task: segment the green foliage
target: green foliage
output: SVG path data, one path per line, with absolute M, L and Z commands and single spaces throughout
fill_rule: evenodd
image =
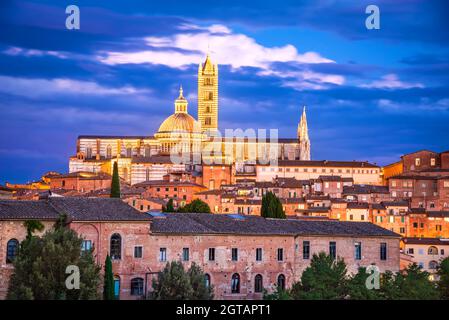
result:
M 209 205 L 205 202 L 199 199 L 196 199 L 191 202 L 190 203 L 185 205 L 185 206 L 178 209 L 178 212 L 189 213 L 211 213 L 211 211 Z
M 367 279 L 371 274 L 366 272 L 366 268 L 362 267 L 358 269 L 358 273 L 351 278 L 347 281 L 347 298 L 354 300 L 371 300 L 380 299 L 380 289 L 367 289 L 366 284 Z
M 42 231 L 44 230 L 44 226 L 40 221 L 36 220 L 26 220 L 24 223 L 24 227 L 26 228 L 27 232 L 27 238 L 31 238 L 33 233 L 36 231 Z
M 205 285 L 205 276 L 200 267 L 194 264 L 191 267 L 187 272 L 184 269 L 182 262 L 178 261 L 171 261 L 173 262 L 168 262 L 163 271 L 159 273 L 157 279 L 154 279 L 152 284 L 153 290 L 151 298 L 157 300 L 193 300 L 202 299 L 204 300 L 213 298 L 212 288 L 207 288 Z
M 193 290 L 193 293 L 191 299 L 194 300 L 209 300 L 213 299 L 213 286 L 207 286 L 205 280 L 205 275 L 200 267 L 197 264 L 193 263 L 187 273 Z
M 114 286 L 114 278 L 112 270 L 112 261 L 109 255 L 110 254 L 108 254 L 105 260 L 105 265 L 104 270 L 105 268 L 104 278 L 104 282 L 103 299 L 106 300 L 113 300 L 115 299 Z
M 281 201 L 277 198 L 275 194 L 270 191 L 263 195 L 262 199 L 261 216 L 265 217 L 266 218 L 274 218 L 285 219 L 286 217 L 285 213 L 283 209 Z
M 449 300 L 449 259 L 447 256 L 445 259 L 441 260 L 437 270 L 437 274 L 439 278 L 437 285 L 442 299 Z
M 14 272 L 10 280 L 7 296 L 8 299 L 33 300 L 57 300 L 98 299 L 98 289 L 100 282 L 100 269 L 95 263 L 91 252 L 81 252 L 81 246 L 83 239 L 78 236 L 75 231 L 68 228 L 61 228 L 56 223 L 54 228 L 46 232 L 42 237 L 32 236 L 26 239 L 21 243 L 19 252 L 14 261 Z M 65 281 L 68 275 L 65 272 L 68 265 L 75 265 L 79 267 L 80 273 L 80 290 L 69 290 L 66 288 Z
M 395 280 L 395 286 L 398 290 L 395 290 L 395 296 L 387 297 L 387 299 L 395 299 L 418 300 L 430 300 L 439 299 L 439 293 L 434 283 L 428 279 L 430 275 L 427 271 L 422 271 L 420 267 L 416 263 L 412 263 L 414 264 L 409 265 L 407 269 L 397 274 Z
M 263 299 L 266 300 L 292 300 L 292 298 L 290 293 L 288 290 L 284 290 L 281 288 L 277 286 L 276 285 L 276 290 L 271 293 L 268 293 L 266 289 L 264 289 L 263 294 Z
M 164 205 L 162 208 L 162 212 L 176 212 L 176 210 L 174 208 L 173 199 L 170 198 L 167 203 L 165 207 Z
M 319 300 L 342 299 L 345 297 L 346 283 L 346 273 L 347 271 L 345 262 L 341 258 L 334 259 L 323 252 L 318 253 L 320 254 L 314 254 L 312 258 L 310 266 L 305 269 L 302 275 L 300 283 L 292 287 L 291 294 L 294 299 L 308 299 Z
M 111 190 L 110 197 L 113 198 L 119 198 L 121 197 L 120 190 L 120 183 L 118 170 L 118 166 L 117 162 L 114 162 L 113 168 L 113 172 L 111 186 Z

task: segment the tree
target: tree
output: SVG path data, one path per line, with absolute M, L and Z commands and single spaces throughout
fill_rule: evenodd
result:
M 390 299 L 423 300 L 433 300 L 439 298 L 439 293 L 434 283 L 431 282 L 429 278 L 430 274 L 422 270 L 415 262 L 407 267 L 404 271 L 397 274 L 395 280 L 395 286 L 397 289 L 393 292 L 395 292 L 395 296 L 386 297 Z
M 187 273 L 193 290 L 193 293 L 191 297 L 192 300 L 213 300 L 213 286 L 207 285 L 205 279 L 205 275 L 201 268 L 197 264 L 193 263 Z
M 263 294 L 263 299 L 266 300 L 291 300 L 292 298 L 290 292 L 281 288 L 278 286 L 276 286 L 276 290 L 269 294 L 265 288 Z
M 111 190 L 110 197 L 113 198 L 119 198 L 121 197 L 120 192 L 120 180 L 118 170 L 118 166 L 117 162 L 114 162 L 113 168 L 113 172 L 111 186 Z
M 438 283 L 437 281 L 437 286 L 439 290 L 441 298 L 447 300 L 449 299 L 449 259 L 447 256 L 445 259 L 441 260 L 437 270 L 437 274 L 439 278 Z
M 354 275 L 347 283 L 347 294 L 349 299 L 354 300 L 369 300 L 380 299 L 380 294 L 379 289 L 368 289 L 366 285 L 367 278 L 371 274 L 366 272 L 366 268 L 360 267 L 357 274 Z
M 113 300 L 115 299 L 114 286 L 114 278 L 112 270 L 112 261 L 109 255 L 110 254 L 108 254 L 105 260 L 105 265 L 104 282 L 103 299 L 106 300 Z
M 262 199 L 261 216 L 265 217 L 266 218 L 274 218 L 285 219 L 286 217 L 285 213 L 283 209 L 282 204 L 278 197 L 276 197 L 276 195 L 270 191 L 263 195 Z
M 185 271 L 183 266 L 180 261 L 173 261 L 167 263 L 163 271 L 158 273 L 157 280 L 153 278 L 152 288 L 153 286 L 152 298 L 156 300 L 189 300 L 193 295 L 193 289 L 189 277 Z
M 162 209 L 163 212 L 175 212 L 176 210 L 174 208 L 173 199 L 170 198 L 167 203 L 166 206 L 163 206 Z
M 14 272 L 11 276 L 7 295 L 7 299 L 46 300 L 57 300 L 66 299 L 70 300 L 83 299 L 97 299 L 100 280 L 100 268 L 96 265 L 91 251 L 81 251 L 82 238 L 77 235 L 75 231 L 56 223 L 54 227 L 41 237 L 32 235 L 21 242 L 19 252 L 14 261 Z M 65 269 L 72 264 L 78 267 L 80 272 L 80 289 L 67 289 L 65 282 L 68 276 Z
M 152 284 L 153 290 L 151 298 L 157 300 L 208 300 L 213 299 L 213 286 L 207 287 L 205 279 L 205 275 L 200 267 L 194 263 L 191 266 L 187 273 L 184 269 L 182 262 L 178 261 L 171 261 L 173 262 L 168 262 L 163 271 L 158 274 L 157 279 L 154 279 Z
M 40 221 L 36 220 L 26 220 L 24 223 L 24 227 L 26 228 L 27 232 L 27 238 L 31 238 L 33 233 L 36 231 L 42 231 L 44 230 L 44 226 Z
M 346 285 L 346 274 L 347 272 L 346 265 L 343 259 L 339 258 L 335 259 L 323 252 L 318 253 L 320 254 L 314 254 L 312 258 L 310 266 L 305 269 L 302 275 L 300 283 L 293 286 L 291 290 L 292 297 L 295 299 L 311 299 L 315 300 L 342 299 L 345 297 Z
M 211 213 L 211 211 L 209 205 L 205 202 L 199 199 L 196 199 L 191 202 L 190 203 L 185 205 L 185 206 L 178 209 L 178 212 L 191 213 Z

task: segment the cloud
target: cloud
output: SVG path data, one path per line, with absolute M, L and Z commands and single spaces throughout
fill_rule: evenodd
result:
M 443 111 L 441 112 L 449 111 L 449 98 L 440 99 L 436 101 L 432 101 L 426 98 L 421 98 L 419 102 L 415 103 L 400 103 L 387 99 L 379 99 L 377 102 L 378 107 L 388 112 L 404 112 L 408 113 L 412 112 L 433 111 Z
M 396 74 L 387 74 L 380 79 L 382 80 L 376 80 L 372 82 L 369 84 L 364 84 L 360 85 L 360 87 L 367 88 L 376 88 L 395 89 L 399 89 L 420 88 L 424 88 L 424 85 L 420 83 L 405 82 L 400 80 Z
M 32 98 L 41 97 L 51 97 L 56 94 L 59 95 L 89 95 L 93 96 L 116 95 L 127 95 L 146 94 L 151 91 L 147 89 L 138 89 L 131 86 L 113 87 L 106 87 L 92 81 L 83 81 L 64 78 L 47 79 L 37 78 L 27 78 L 4 76 L 0 76 L 0 92 Z
M 13 47 L 13 46 L 6 49 L 2 52 L 7 55 L 14 56 L 36 57 L 47 56 L 51 56 L 63 59 L 67 59 L 67 55 L 63 53 L 56 51 L 48 50 L 30 49 L 26 49 L 18 47 Z
M 203 59 L 209 47 L 214 59 L 223 65 L 229 65 L 234 69 L 245 67 L 253 67 L 271 71 L 271 64 L 275 62 L 292 62 L 308 64 L 323 63 L 331 63 L 335 61 L 321 56 L 318 52 L 311 52 L 299 53 L 295 46 L 288 44 L 278 47 L 266 47 L 256 42 L 256 40 L 243 34 L 234 33 L 224 25 L 214 25 L 207 27 L 200 27 L 193 25 L 182 25 L 183 32 L 169 37 L 148 37 L 144 38 L 149 50 L 130 52 L 101 52 L 98 58 L 101 62 L 112 65 L 119 64 L 140 64 L 144 63 L 165 65 L 174 68 L 180 68 L 192 64 L 196 64 Z

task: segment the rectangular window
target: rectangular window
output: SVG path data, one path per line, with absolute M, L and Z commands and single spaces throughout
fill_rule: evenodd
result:
M 336 259 L 336 242 L 332 241 L 330 242 L 329 243 L 329 254 L 332 259 Z
M 262 261 L 262 248 L 256 248 L 256 261 Z
M 134 249 L 134 258 L 142 258 L 143 254 L 143 247 L 141 246 L 135 246 Z
M 362 256 L 362 247 L 361 242 L 355 242 L 355 247 L 354 245 L 355 251 L 355 260 L 361 260 Z
M 231 253 L 232 257 L 232 261 L 238 261 L 238 249 L 236 248 L 232 248 Z
M 310 242 L 308 241 L 303 241 L 303 259 L 310 259 Z
M 380 260 L 387 260 L 387 243 L 381 243 L 380 246 Z
M 87 251 L 92 249 L 92 241 L 90 240 L 84 240 L 83 239 L 82 246 L 81 250 L 83 251 Z
M 409 248 L 408 250 L 408 254 L 414 254 L 414 248 Z
M 185 261 L 189 261 L 189 248 L 183 248 L 182 257 L 184 262 Z
M 159 260 L 162 262 L 165 262 L 167 259 L 167 253 L 166 255 L 167 251 L 166 248 L 160 248 Z
M 209 261 L 215 261 L 215 248 L 209 248 Z
M 277 259 L 278 261 L 282 261 L 284 260 L 283 253 L 283 248 L 278 248 L 277 251 Z

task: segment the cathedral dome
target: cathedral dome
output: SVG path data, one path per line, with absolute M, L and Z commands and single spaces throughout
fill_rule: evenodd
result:
M 190 115 L 186 113 L 177 113 L 173 114 L 163 121 L 159 128 L 158 133 L 182 132 L 191 133 L 197 132 L 201 132 L 199 125 L 195 119 Z
M 183 94 L 183 90 L 180 86 L 179 97 L 175 101 L 175 113 L 170 116 L 163 121 L 158 130 L 158 135 L 163 134 L 175 132 L 176 133 L 194 133 L 201 132 L 200 125 L 193 117 L 188 114 L 187 109 L 188 103 Z

